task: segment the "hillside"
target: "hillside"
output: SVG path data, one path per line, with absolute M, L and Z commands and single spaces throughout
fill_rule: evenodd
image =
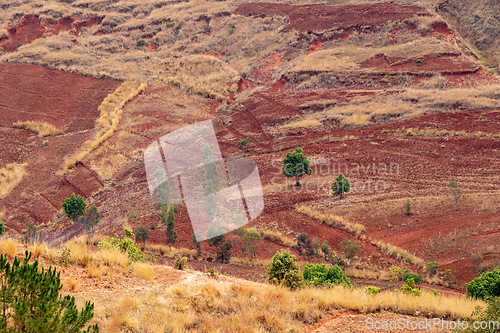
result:
M 0 220 L 5 221 L 7 237 L 21 238 L 30 220 L 42 229 L 48 248 L 58 249 L 86 230 L 66 217 L 61 205 L 73 192 L 96 205 L 102 217 L 95 230 L 99 237 L 123 233 L 124 227 L 147 227 L 151 237 L 146 252 L 157 255 L 157 270 L 180 281 L 186 276 L 165 267 L 173 264 L 173 252 L 156 249 L 166 244 L 165 229 L 150 197 L 143 155 L 149 144 L 171 131 L 211 118 L 223 157 L 246 156 L 257 162 L 264 191 L 264 212 L 248 226 L 256 228 L 264 235 L 256 251 L 256 261 L 243 258 L 239 235 L 229 234 L 235 245 L 231 263 L 218 266 L 231 276 L 259 282 L 267 281 L 266 267 L 277 249 L 285 248 L 305 262 L 295 246 L 301 232 L 326 243 L 340 256 L 343 239 L 358 243 L 360 251 L 344 271 L 359 285 L 375 285 L 389 291 L 398 286 L 389 281 L 387 270 L 397 265 L 423 275 L 426 262 L 439 262 L 440 272 L 436 277 L 427 276 L 422 289 L 436 289 L 446 295 L 463 294 L 466 282 L 500 262 L 499 232 L 500 168 L 500 85 L 497 73 L 497 18 L 488 14 L 497 8 L 491 1 L 481 1 L 473 8 L 458 1 L 364 1 L 290 2 L 123 0 L 0 1 Z M 175 218 L 178 237 L 173 247 L 190 258 L 190 266 L 202 272 L 216 259 L 206 241 L 201 243 L 202 256 L 197 256 L 191 237 L 193 230 L 185 204 L 179 206 Z M 313 174 L 302 178 L 300 188 L 280 173 L 284 156 L 299 146 L 311 162 Z M 351 181 L 351 190 L 342 200 L 331 195 L 332 180 L 341 172 Z M 329 317 L 302 318 L 302 323 L 327 327 L 334 317 L 345 323 L 346 313 L 329 308 Z M 453 178 L 459 184 L 461 196 L 456 203 L 448 185 Z M 249 137 L 248 152 L 237 147 L 238 140 Z M 132 279 L 125 289 L 137 285 L 138 295 L 143 285 Z M 106 286 L 97 284 L 96 293 Z

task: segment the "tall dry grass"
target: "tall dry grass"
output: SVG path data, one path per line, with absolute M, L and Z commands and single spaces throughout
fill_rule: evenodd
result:
M 122 110 L 126 103 L 135 97 L 141 92 L 146 89 L 147 84 L 138 82 L 128 81 L 119 86 L 114 92 L 106 97 L 99 107 L 100 115 L 96 125 L 96 133 L 92 139 L 85 142 L 80 151 L 68 158 L 65 162 L 65 168 L 67 168 L 82 160 L 101 144 L 110 137 L 111 137 L 116 130 L 122 117 Z
M 59 129 L 52 125 L 45 122 L 28 121 L 22 122 L 23 121 L 19 121 L 15 123 L 14 122 L 13 127 L 18 128 L 26 129 L 38 134 L 39 137 L 45 137 L 60 134 L 63 132 Z
M 5 167 L 0 169 L 0 199 L 2 199 L 12 191 L 23 179 L 26 173 L 27 163 L 22 164 L 10 163 L 5 166 Z
M 0 253 L 2 253 L 6 255 L 9 259 L 13 259 L 16 255 L 17 243 L 15 240 L 7 238 L 0 238 Z
M 288 247 L 293 247 L 297 246 L 297 242 L 296 239 L 293 239 L 284 235 L 280 232 L 278 231 L 274 231 L 266 229 L 260 229 L 260 228 L 256 230 L 261 234 L 261 238 L 271 240 L 269 241 L 280 243 Z
M 327 214 L 314 210 L 310 207 L 304 205 L 296 206 L 296 211 L 313 219 L 322 224 L 327 224 L 327 225 L 340 228 L 356 236 L 356 237 L 360 237 L 366 230 L 365 226 L 360 224 L 346 221 L 343 217 L 331 214 Z
M 371 243 L 375 245 L 385 253 L 401 261 L 407 262 L 424 268 L 425 262 L 423 259 L 418 257 L 406 250 L 379 240 L 371 240 Z
M 447 136 L 451 137 L 455 136 L 462 137 L 489 138 L 500 139 L 500 132 L 496 134 L 494 133 L 487 133 L 480 131 L 471 132 L 461 131 L 433 129 L 404 128 L 391 131 L 385 130 L 380 133 L 390 133 L 397 136 L 414 136 L 437 137 Z

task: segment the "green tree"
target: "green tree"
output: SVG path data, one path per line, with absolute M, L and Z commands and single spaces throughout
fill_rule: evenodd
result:
M 87 231 L 88 235 L 91 236 L 94 234 L 94 228 L 99 222 L 101 216 L 97 209 L 96 205 L 91 205 L 87 210 L 86 215 L 79 218 L 79 220 L 84 226 Z
M 85 201 L 81 196 L 77 196 L 76 197 L 74 193 L 69 198 L 65 199 L 65 200 L 62 205 L 67 216 L 72 219 L 75 224 L 77 223 L 79 217 L 83 215 L 85 210 L 86 205 Z
M 271 261 L 271 266 L 267 269 L 268 279 L 270 283 L 277 284 L 282 284 L 292 289 L 300 288 L 303 284 L 303 277 L 301 273 L 298 265 L 294 256 L 285 250 L 281 250 L 280 252 L 276 253 L 273 257 Z
M 232 239 L 226 240 L 224 233 L 223 235 L 216 236 L 208 240 L 208 246 L 213 247 L 216 255 L 216 260 L 219 260 L 224 263 L 229 263 L 230 259 L 232 255 L 232 251 L 231 250 L 233 246 Z
M 136 242 L 142 241 L 145 248 L 145 244 L 148 239 L 150 239 L 149 231 L 146 227 L 142 226 L 139 226 L 136 231 L 135 238 Z
M 488 297 L 496 297 L 500 296 L 500 270 L 497 266 L 493 271 L 483 273 L 478 277 L 466 284 L 467 296 L 481 299 L 485 299 Z
M 246 148 L 247 144 L 251 141 L 252 141 L 248 136 L 247 138 L 239 140 L 237 144 L 237 146 L 241 149 L 242 149 Z M 248 148 L 247 151 L 248 153 Z
M 55 268 L 40 269 L 38 261 L 28 264 L 32 254 L 26 250 L 25 257 L 22 261 L 15 258 L 11 265 L 5 256 L 0 254 L 0 281 L 2 288 L 0 294 L 0 332 L 24 332 L 28 333 L 49 332 L 61 332 L 76 333 L 80 332 L 95 333 L 99 332 L 98 324 L 84 328 L 93 317 L 94 305 L 87 301 L 81 312 L 76 308 L 74 296 L 60 296 L 61 287 L 60 274 Z
M 342 199 L 344 194 L 350 191 L 350 183 L 348 179 L 341 173 L 335 178 L 331 188 L 332 192 L 332 194 L 334 197 L 338 195 L 340 195 L 341 200 Z
M 340 244 L 340 248 L 346 258 L 350 260 L 355 256 L 357 255 L 360 249 L 360 246 L 356 241 L 352 241 L 347 239 L 343 239 Z
M 302 233 L 297 236 L 297 246 L 298 254 L 301 255 L 305 255 L 309 262 L 311 258 L 315 256 L 315 253 L 312 242 L 308 235 L 306 233 Z
M 116 233 L 113 237 L 106 236 L 103 240 L 98 243 L 98 248 L 111 249 L 117 249 L 124 253 L 126 253 L 131 261 L 138 261 L 144 259 L 144 255 L 141 254 L 141 250 L 137 246 L 134 240 L 134 234 L 131 229 L 126 228 L 124 229 L 125 235 L 124 239 L 120 239 Z
M 27 243 L 34 243 L 41 240 L 42 236 L 42 231 L 37 228 L 31 220 L 30 220 L 26 231 L 24 235 L 24 242 Z
M 0 236 L 4 235 L 5 231 L 5 226 L 3 221 L 1 219 L 0 222 Z
M 460 199 L 461 195 L 460 189 L 458 183 L 455 179 L 451 179 L 449 183 L 449 185 L 450 191 L 455 201 L 456 205 L 456 210 L 458 210 L 458 200 Z
M 262 238 L 260 233 L 254 228 L 249 228 L 251 229 L 247 229 L 243 237 L 244 239 L 244 243 L 243 245 L 246 249 L 246 251 L 253 255 L 254 258 L 256 258 L 256 250 L 260 241 Z
M 166 239 L 168 243 L 175 243 L 176 239 L 178 235 L 176 230 L 175 229 L 175 219 L 176 207 L 173 205 L 169 207 L 166 224 L 167 225 L 166 232 Z
M 475 328 L 474 325 L 469 325 L 468 329 L 462 330 L 456 330 L 456 332 L 485 333 L 499 333 L 498 327 L 495 327 L 495 322 L 500 322 L 500 297 L 490 297 L 485 300 L 487 304 L 486 310 L 479 306 L 478 305 L 472 315 L 477 318 L 476 321 L 478 323 L 488 323 L 487 328 L 480 328 L 482 327 Z
M 312 170 L 310 166 L 310 162 L 304 154 L 303 150 L 299 146 L 293 151 L 287 153 L 283 161 L 282 174 L 289 178 L 295 177 L 296 185 L 299 186 L 300 184 L 300 177 L 311 174 Z

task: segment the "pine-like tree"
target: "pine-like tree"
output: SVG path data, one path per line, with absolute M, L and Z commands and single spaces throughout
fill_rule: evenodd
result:
M 175 229 L 175 217 L 176 207 L 172 205 L 170 207 L 168 211 L 166 225 L 167 225 L 166 232 L 167 242 L 170 243 L 175 243 L 176 239 L 178 235 Z

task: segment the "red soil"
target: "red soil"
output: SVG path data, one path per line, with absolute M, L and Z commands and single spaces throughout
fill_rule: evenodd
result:
M 327 6 L 323 5 L 294 5 L 270 3 L 256 3 L 252 4 L 243 4 L 238 6 L 234 13 L 235 15 L 254 16 L 260 17 L 271 16 L 284 16 L 289 18 L 289 22 L 286 29 L 290 30 L 295 29 L 305 32 L 312 31 L 322 32 L 322 31 L 354 27 L 369 27 L 381 25 L 391 21 L 403 20 L 416 16 L 429 16 L 430 14 L 423 8 L 412 6 L 401 6 L 388 3 L 384 3 L 369 5 L 362 4 L 356 5 Z
M 97 109 L 104 98 L 115 90 L 120 83 L 108 80 L 100 80 L 74 74 L 51 70 L 40 66 L 1 63 L 0 68 L 0 143 L 0 155 L 2 163 L 27 163 L 27 174 L 20 185 L 1 201 L 0 210 L 6 213 L 4 220 L 10 232 L 15 233 L 23 230 L 30 219 L 36 224 L 48 222 L 59 210 L 64 199 L 73 193 L 87 197 L 102 186 L 96 174 L 83 164 L 78 164 L 75 170 L 62 177 L 57 174 L 65 158 L 74 152 L 90 137 L 99 113 Z M 42 138 L 27 130 L 11 128 L 14 122 L 28 120 L 46 122 L 63 130 L 64 134 L 52 137 Z M 41 145 L 45 139 L 47 144 Z
M 314 41 L 310 44 L 309 48 L 305 51 L 306 55 L 308 55 L 318 51 L 321 49 L 323 43 L 320 39 Z
M 223 55 L 219 53 L 212 51 L 209 51 L 201 53 L 204 55 L 209 55 L 220 59 Z
M 17 50 L 19 43 L 26 44 L 30 43 L 37 39 L 46 37 L 52 35 L 56 35 L 63 31 L 68 31 L 75 36 L 79 36 L 82 27 L 89 27 L 100 24 L 104 18 L 92 16 L 87 19 L 82 20 L 80 15 L 66 18 L 60 18 L 56 20 L 42 21 L 38 15 L 29 15 L 20 18 L 20 25 L 8 27 L 8 36 L 1 39 L 0 42 L 0 47 L 2 47 L 4 52 L 13 52 Z
M 272 81 L 273 73 L 273 69 L 280 65 L 282 62 L 281 57 L 283 56 L 283 52 L 281 53 L 271 55 L 262 61 L 256 66 L 252 72 L 252 75 L 256 78 L 254 79 L 260 80 L 266 82 Z

